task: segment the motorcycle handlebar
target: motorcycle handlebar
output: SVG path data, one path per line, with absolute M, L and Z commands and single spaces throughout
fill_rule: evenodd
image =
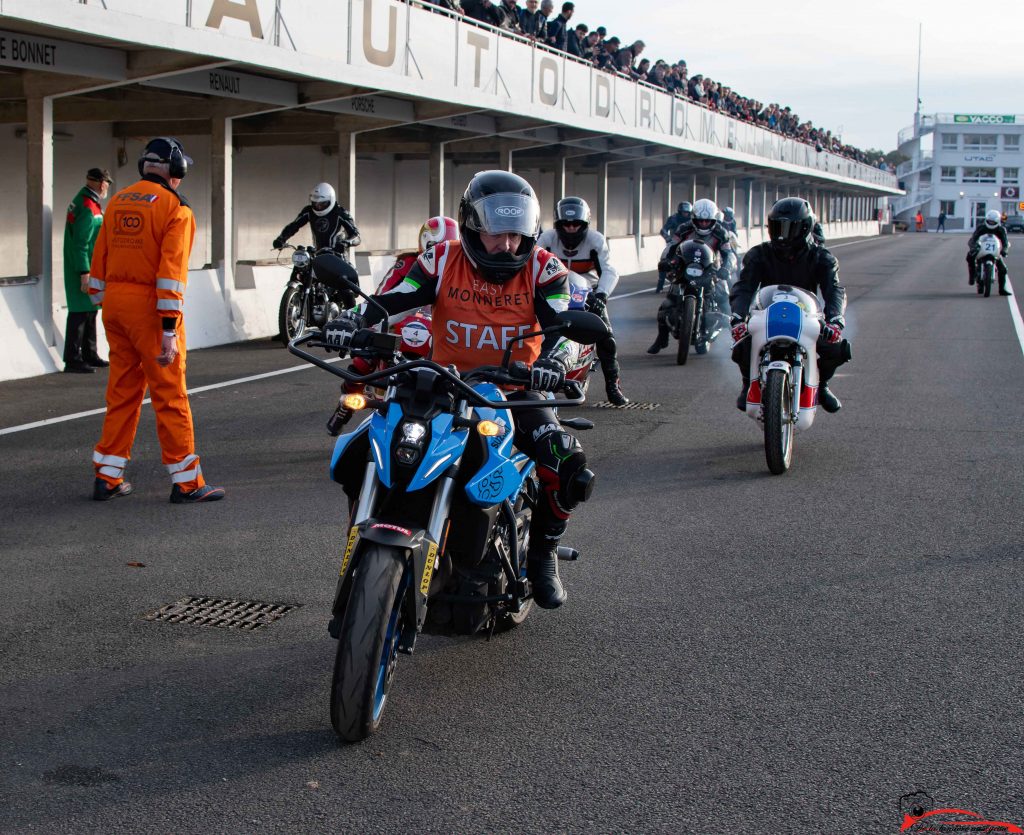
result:
M 430 360 L 420 359 L 405 362 L 364 375 L 354 374 L 345 368 L 333 365 L 298 347 L 309 343 L 311 347 L 330 347 L 321 342 L 313 342 L 321 334 L 317 331 L 311 331 L 292 340 L 288 345 L 289 352 L 349 382 L 365 385 L 371 384 L 417 368 L 431 368 L 450 382 L 466 400 L 474 405 L 500 409 L 516 409 L 548 407 L 552 405 L 549 401 L 489 401 L 464 381 L 474 376 L 501 385 L 521 385 L 529 380 L 529 367 L 519 361 L 508 369 L 498 366 L 483 366 L 468 372 L 464 378 Z M 562 391 L 572 396 L 556 402 L 558 407 L 582 405 L 586 400 L 581 385 L 574 381 L 566 381 Z

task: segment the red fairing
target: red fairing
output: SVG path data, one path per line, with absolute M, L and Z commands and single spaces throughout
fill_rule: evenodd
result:
M 747 396 L 747 403 L 760 404 L 762 399 L 762 396 L 760 384 L 758 380 L 753 380 L 750 384 Z
M 800 409 L 815 408 L 818 404 L 818 387 L 812 387 L 804 385 L 801 389 L 800 402 Z

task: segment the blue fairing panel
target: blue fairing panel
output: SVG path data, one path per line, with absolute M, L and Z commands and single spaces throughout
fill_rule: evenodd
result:
M 471 477 L 465 488 L 467 496 L 472 503 L 485 507 L 492 506 L 516 495 L 530 469 L 529 465 L 519 468 L 527 457 L 512 452 L 514 429 L 511 411 L 484 407 L 475 407 L 474 414 L 475 418 L 492 420 L 507 428 L 502 435 L 486 439 L 487 456 L 480 470 Z M 483 383 L 473 387 L 489 400 L 505 400 L 503 392 L 491 383 Z
M 345 453 L 356 439 L 366 434 L 369 428 L 371 417 L 370 415 L 351 431 L 338 436 L 333 453 L 329 470 L 332 480 L 342 484 L 339 466 Z M 360 463 L 365 464 L 365 461 Z
M 788 338 L 799 342 L 802 327 L 803 313 L 800 307 L 795 302 L 781 301 L 772 304 L 768 307 L 766 321 L 766 338 L 770 340 L 780 338 Z
M 441 414 L 432 420 L 430 442 L 419 467 L 409 486 L 409 492 L 421 489 L 432 482 L 462 456 L 469 436 L 469 429 L 452 430 L 454 416 L 450 414 Z
M 394 402 L 390 402 L 386 417 L 376 413 L 371 417 L 369 431 L 370 447 L 377 469 L 378 479 L 383 486 L 388 487 L 392 486 L 390 468 L 391 464 L 390 453 L 390 442 L 402 419 L 402 412 L 400 406 Z

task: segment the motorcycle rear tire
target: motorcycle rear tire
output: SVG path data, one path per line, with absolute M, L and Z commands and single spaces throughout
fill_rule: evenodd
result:
M 788 382 L 788 375 L 780 369 L 769 369 L 762 397 L 764 416 L 764 436 L 766 460 L 770 472 L 774 475 L 784 474 L 790 467 L 793 453 L 794 425 L 790 419 L 791 399 Z
M 278 338 L 285 346 L 298 335 L 296 328 L 296 321 L 292 317 L 292 309 L 301 307 L 302 301 L 302 288 L 296 288 L 288 287 L 282 297 L 279 308 L 279 331 Z M 301 318 L 301 308 L 298 316 Z
M 696 315 L 696 299 L 692 296 L 685 296 L 681 305 L 678 340 L 678 344 L 676 361 L 678 365 L 686 365 L 690 346 L 692 341 Z
M 394 673 L 404 612 L 402 579 L 406 569 L 403 549 L 369 543 L 359 562 L 340 634 L 332 680 L 330 703 L 331 722 L 340 739 L 349 742 L 360 742 L 379 729 Z

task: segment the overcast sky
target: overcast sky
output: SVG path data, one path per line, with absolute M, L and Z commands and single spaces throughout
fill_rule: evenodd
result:
M 574 24 L 603 25 L 626 44 L 641 38 L 647 45 L 644 58 L 685 59 L 691 74 L 700 73 L 730 86 L 743 96 L 790 106 L 803 119 L 837 133 L 841 127 L 844 140 L 861 148 L 895 149 L 898 130 L 913 123 L 917 66 L 918 26 L 923 23 L 921 94 L 923 113 L 981 113 L 1024 114 L 1024 0 L 991 0 L 974 4 L 949 0 L 921 0 L 904 10 L 881 0 L 858 0 L 852 3 L 829 0 L 728 0 L 721 2 L 682 0 L 575 0 Z

